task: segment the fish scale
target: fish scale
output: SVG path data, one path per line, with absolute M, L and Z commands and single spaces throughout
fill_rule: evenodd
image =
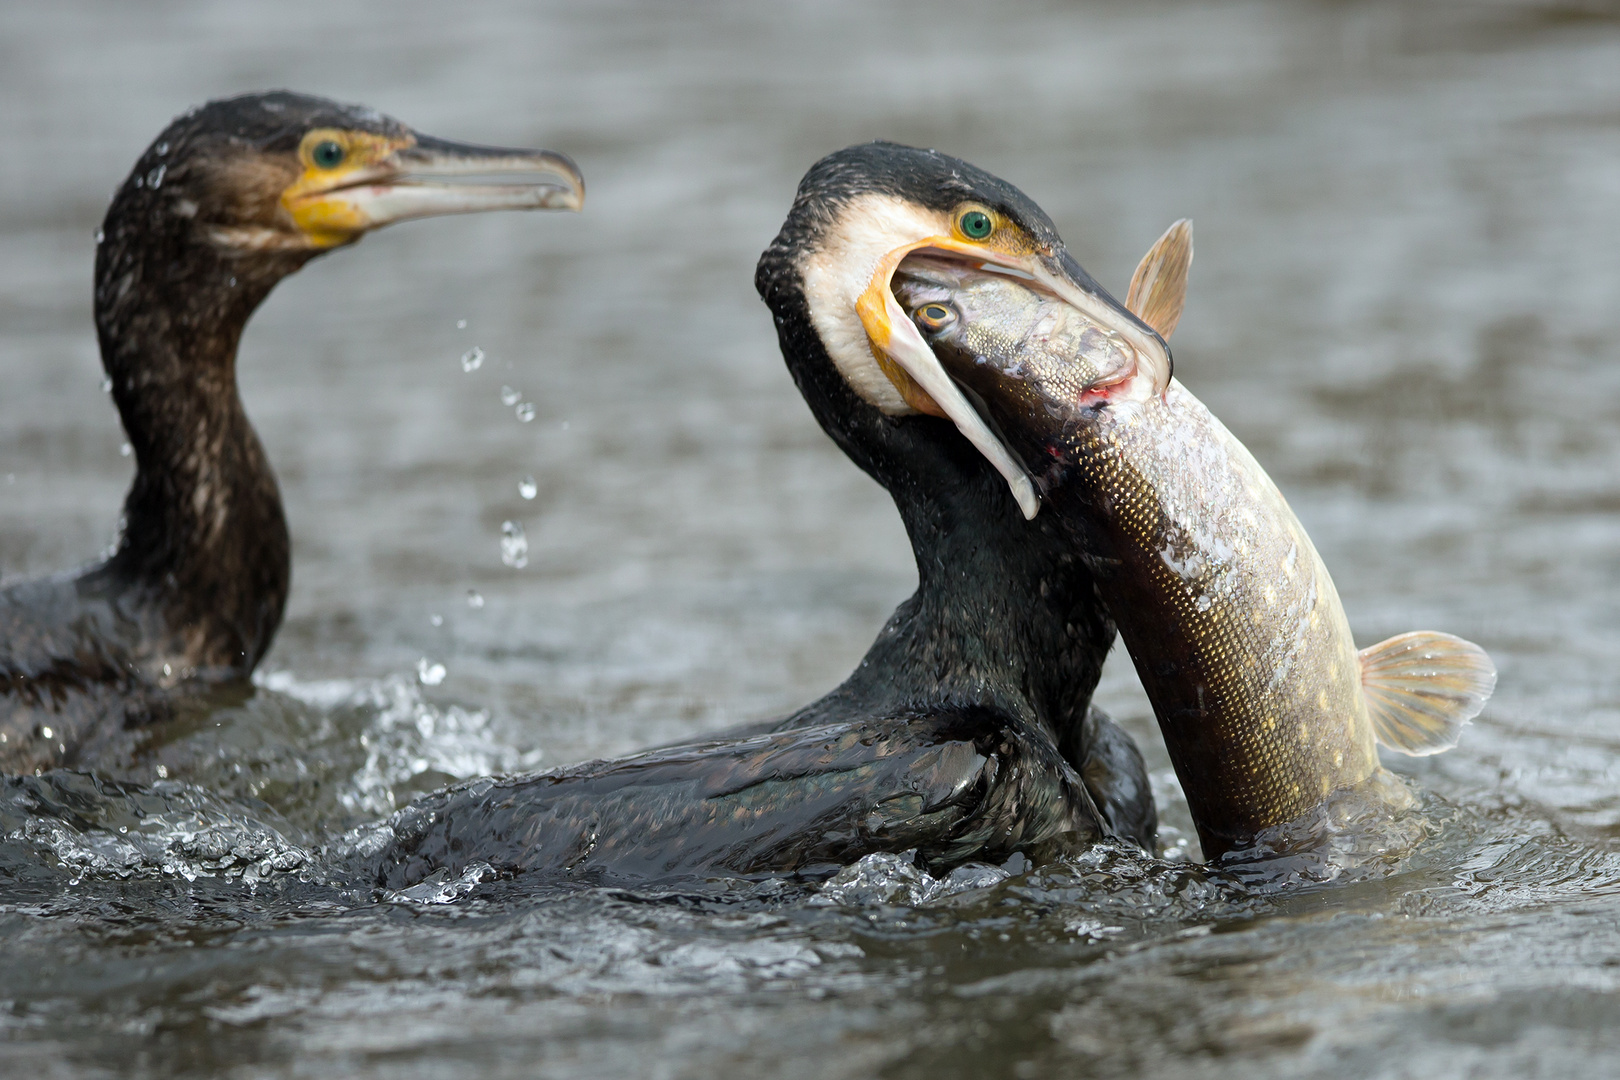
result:
M 1067 425 L 1057 442 L 1063 461 L 1044 481 L 1055 512 L 1085 514 L 1093 523 L 1086 552 L 1150 698 L 1196 820 L 1227 824 L 1204 838 L 1206 851 L 1303 814 L 1332 791 L 1357 786 L 1378 768 L 1375 743 L 1361 692 L 1357 658 L 1347 620 L 1329 575 L 1287 502 L 1247 452 L 1190 392 L 1174 381 L 1162 397 L 1085 411 L 1089 422 Z

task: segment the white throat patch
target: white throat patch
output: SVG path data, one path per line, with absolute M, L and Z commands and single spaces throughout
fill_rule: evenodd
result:
M 855 304 L 869 286 L 881 260 L 892 251 L 927 237 L 950 234 L 950 217 L 944 212 L 925 210 L 897 196 L 871 193 L 860 195 L 843 206 L 818 247 L 800 267 L 809 314 L 814 327 L 841 376 L 861 398 L 892 417 L 916 414 L 875 361 L 870 343 Z

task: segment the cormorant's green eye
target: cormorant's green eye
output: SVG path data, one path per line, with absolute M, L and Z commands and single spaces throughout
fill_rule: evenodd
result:
M 993 223 L 988 214 L 977 210 L 970 210 L 962 215 L 959 221 L 959 226 L 963 234 L 973 240 L 981 240 L 989 236 L 993 228 Z
M 939 331 L 954 322 L 957 317 L 956 312 L 946 305 L 934 303 L 924 305 L 915 312 L 914 319 L 920 328 L 930 333 Z
M 311 153 L 311 158 L 316 166 L 327 169 L 333 168 L 342 163 L 345 156 L 345 150 L 338 142 L 331 140 L 323 140 L 315 145 Z

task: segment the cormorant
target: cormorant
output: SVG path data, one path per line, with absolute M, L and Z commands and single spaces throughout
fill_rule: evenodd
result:
M 289 540 L 276 480 L 238 396 L 234 359 L 245 322 L 277 283 L 312 259 L 391 222 L 450 213 L 527 208 L 579 209 L 584 185 L 574 163 L 558 153 L 461 145 L 422 135 L 376 111 L 289 92 L 269 92 L 212 102 L 178 117 L 150 145 L 113 198 L 97 238 L 94 310 L 103 363 L 137 465 L 116 548 L 105 560 L 82 571 L 0 589 L 0 770 L 12 772 L 94 760 L 95 752 L 127 728 L 166 716 L 183 693 L 246 679 L 268 648 L 281 620 L 289 584 Z
M 378 884 L 395 889 L 487 861 L 497 872 L 605 880 L 796 871 L 810 875 L 874 852 L 915 850 L 925 866 L 940 871 L 965 860 L 1071 852 L 1113 835 L 1152 849 L 1157 821 L 1143 761 L 1128 735 L 1089 703 L 1115 631 L 1073 543 L 1056 523 L 1027 516 L 1034 494 L 1021 468 L 951 383 L 923 385 L 865 332 L 860 305 L 894 303 L 888 278 L 906 252 L 928 246 L 1039 277 L 1134 334 L 1143 353 L 1170 363 L 1163 341 L 1091 280 L 1066 252 L 1048 216 L 1017 189 L 978 168 L 936 152 L 876 142 L 835 153 L 809 169 L 780 234 L 760 258 L 755 284 L 773 314 L 786 364 L 821 425 L 850 458 L 890 491 L 908 529 L 918 564 L 919 590 L 893 614 L 857 670 L 840 687 L 787 719 L 704 742 L 527 777 L 474 781 L 423 798 L 393 819 L 393 838 L 378 851 Z M 980 244 L 980 218 L 998 223 L 993 244 Z

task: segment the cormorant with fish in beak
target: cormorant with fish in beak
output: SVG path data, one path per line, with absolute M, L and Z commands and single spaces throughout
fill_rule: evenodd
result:
M 376 885 L 396 890 L 487 863 L 500 875 L 607 882 L 791 872 L 814 879 L 871 853 L 916 850 L 920 863 L 936 873 L 970 860 L 999 862 L 1018 852 L 1038 860 L 1082 849 L 1110 835 L 1153 847 L 1157 823 L 1148 779 L 1135 744 L 1089 701 L 1115 632 L 1072 540 L 1042 516 L 1023 468 L 943 372 L 890 291 L 890 278 L 905 255 L 920 251 L 1028 276 L 1125 336 L 1168 380 L 1170 357 L 1160 337 L 1110 297 L 1069 257 L 1048 217 L 1012 185 L 944 154 L 877 142 L 835 153 L 811 167 L 779 235 L 760 259 L 755 283 L 775 318 L 786 364 L 820 423 L 846 453 L 891 492 L 911 537 L 918 564 L 919 590 L 895 612 L 857 670 L 837 689 L 789 718 L 702 742 L 525 777 L 476 780 L 423 798 L 391 820 L 392 838 L 364 864 Z

